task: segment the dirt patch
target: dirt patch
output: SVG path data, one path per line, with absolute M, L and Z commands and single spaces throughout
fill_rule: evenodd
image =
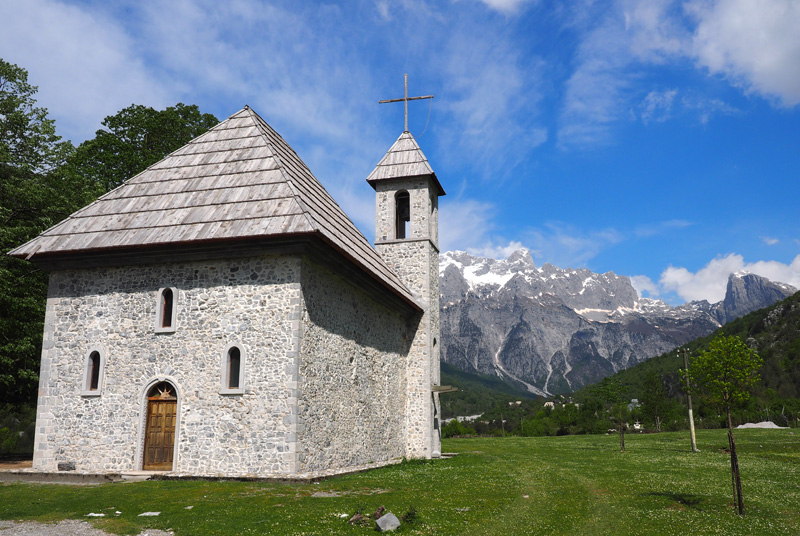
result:
M 11 471 L 25 469 L 32 467 L 32 460 L 0 460 L 0 471 Z
M 31 521 L 0 521 L 0 535 L 8 536 L 109 536 L 108 533 L 94 527 L 87 522 L 75 520 L 65 520 L 57 523 L 49 524 L 44 524 Z M 146 529 L 139 534 L 139 536 L 171 536 L 175 533 L 153 529 Z

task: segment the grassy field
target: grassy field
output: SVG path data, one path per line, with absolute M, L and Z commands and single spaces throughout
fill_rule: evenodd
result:
M 450 535 L 526 534 L 569 535 L 800 534 L 800 431 L 751 429 L 736 431 L 747 516 L 734 514 L 725 430 L 699 430 L 697 455 L 689 452 L 688 432 L 626 436 L 627 453 L 619 453 L 617 436 L 587 436 L 445 440 L 445 451 L 458 452 L 458 457 L 428 462 L 413 462 L 306 485 L 223 482 L 166 481 L 82 486 L 8 484 L 0 486 L 0 519 L 53 521 L 70 518 L 85 519 L 88 512 L 106 513 L 108 517 L 91 520 L 97 527 L 120 534 L 136 534 L 146 528 L 173 529 L 177 535 L 287 534 L 369 534 L 372 528 L 347 525 L 347 520 L 358 510 L 371 514 L 382 504 L 399 517 L 415 510 L 415 521 L 405 524 L 395 533 Z M 159 517 L 137 517 L 144 511 L 161 511 Z

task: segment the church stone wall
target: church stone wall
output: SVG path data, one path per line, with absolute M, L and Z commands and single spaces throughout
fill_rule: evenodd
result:
M 167 378 L 178 388 L 179 406 L 175 471 L 182 473 L 269 476 L 296 472 L 296 404 L 301 301 L 299 257 L 266 256 L 253 258 L 117 268 L 97 268 L 52 273 L 47 306 L 35 444 L 34 468 L 51 472 L 66 467 L 81 471 L 125 471 L 141 469 L 146 386 Z M 220 395 L 222 354 L 229 343 L 240 344 L 244 352 L 244 394 Z M 176 288 L 177 309 L 176 328 L 173 333 L 155 333 L 154 320 L 158 290 L 164 287 Z M 100 396 L 81 396 L 86 355 L 93 349 L 101 349 L 106 359 Z
M 302 473 L 352 467 L 399 458 L 405 455 L 406 355 L 408 351 L 408 327 L 406 319 L 314 262 L 304 261 L 302 283 L 305 308 L 302 317 L 301 362 L 299 372 L 298 466 Z

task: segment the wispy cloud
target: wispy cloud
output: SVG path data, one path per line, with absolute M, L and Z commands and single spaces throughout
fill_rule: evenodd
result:
M 626 108 L 625 104 L 627 100 L 623 95 L 630 86 L 630 74 L 626 69 L 630 59 L 629 45 L 624 30 L 624 21 L 616 10 L 608 14 L 598 13 L 600 20 L 597 26 L 587 30 L 577 52 L 577 66 L 566 83 L 557 141 L 561 147 L 584 146 L 608 143 L 609 130 L 612 124 L 617 121 Z
M 768 245 L 774 245 L 779 244 L 780 240 L 776 238 L 765 236 L 761 236 L 763 237 L 760 237 L 763 242 Z
M 700 123 L 706 125 L 713 116 L 720 115 L 733 115 L 740 112 L 737 108 L 717 98 L 706 98 L 694 95 L 690 96 L 684 95 L 681 99 L 681 106 L 686 110 L 696 113 Z
M 509 15 L 517 13 L 526 4 L 531 4 L 539 0 L 479 0 L 484 4 L 490 8 L 499 12 Z
M 39 87 L 37 98 L 40 105 L 50 109 L 51 116 L 57 119 L 59 134 L 79 142 L 93 135 L 104 117 L 112 114 L 133 102 L 161 107 L 170 104 L 169 95 L 174 90 L 173 83 L 154 74 L 140 55 L 138 43 L 128 30 L 108 13 L 97 10 L 92 11 L 56 0 L 0 1 L 0 19 L 7 21 L 0 35 L 0 49 L 5 60 L 18 64 L 28 70 L 30 82 Z
M 614 126 L 625 119 L 627 110 L 636 110 L 644 122 L 665 121 L 674 116 L 676 106 L 700 112 L 700 122 L 705 124 L 716 113 L 735 113 L 735 108 L 715 97 L 688 97 L 678 99 L 681 88 L 647 89 L 648 76 L 654 72 L 666 72 L 690 64 L 714 76 L 720 75 L 736 86 L 785 106 L 794 106 L 800 103 L 800 41 L 795 36 L 800 23 L 800 4 L 791 0 L 694 0 L 684 3 L 673 0 L 619 0 L 608 3 L 584 3 L 576 25 L 579 44 L 575 56 L 575 68 L 566 83 L 558 135 L 560 147 L 584 147 L 612 143 Z
M 639 225 L 634 230 L 634 236 L 641 238 L 651 237 L 675 230 L 683 229 L 692 226 L 691 222 L 685 220 L 675 219 L 655 223 Z
M 512 241 L 505 244 L 496 244 L 492 242 L 483 244 L 479 247 L 471 247 L 466 249 L 470 254 L 483 257 L 497 259 L 506 259 L 513 253 L 521 249 L 526 249 L 522 243 L 517 241 Z
M 455 249 L 466 250 L 477 250 L 485 247 L 495 229 L 494 220 L 496 208 L 493 204 L 469 199 L 463 200 L 448 201 L 444 197 L 440 208 L 439 243 L 441 252 Z
M 530 249 L 532 257 L 542 262 L 548 262 L 563 268 L 569 267 L 576 268 L 585 266 L 588 261 L 594 258 L 601 252 L 625 239 L 624 235 L 617 230 L 612 228 L 591 230 L 583 230 L 572 225 L 561 222 L 550 222 L 542 227 L 528 229 L 523 235 L 522 241 Z
M 503 32 L 485 36 L 476 20 L 459 23 L 444 46 L 442 67 L 448 80 L 444 103 L 449 118 L 443 126 L 443 145 L 458 151 L 449 155 L 452 160 L 463 160 L 465 149 L 473 166 L 478 166 L 495 181 L 529 155 L 532 150 L 546 141 L 548 137 L 547 129 L 538 122 L 544 64 L 540 58 L 523 52 L 513 44 L 511 35 Z
M 639 106 L 641 119 L 646 124 L 652 121 L 659 122 L 663 122 L 669 119 L 672 113 L 673 102 L 678 93 L 677 89 L 660 91 L 654 90 L 647 94 L 647 95 Z

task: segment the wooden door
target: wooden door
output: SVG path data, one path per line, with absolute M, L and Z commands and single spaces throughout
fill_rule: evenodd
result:
M 143 470 L 173 470 L 173 460 L 177 404 L 177 398 L 149 397 L 148 402 L 145 438 Z

